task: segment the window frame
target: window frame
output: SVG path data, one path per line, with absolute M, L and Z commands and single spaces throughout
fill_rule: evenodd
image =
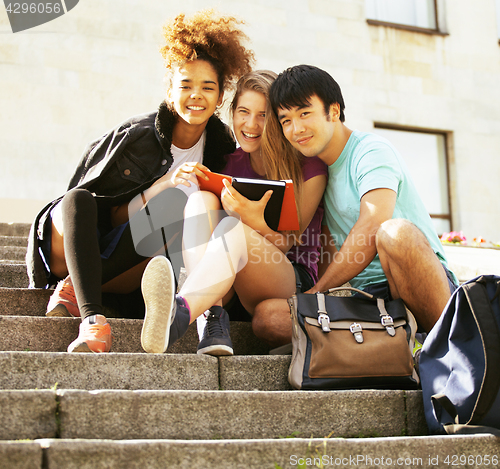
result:
M 451 196 L 450 163 L 450 156 L 452 153 L 451 141 L 452 143 L 452 132 L 444 130 L 425 128 L 380 122 L 374 122 L 373 125 L 375 129 L 381 129 L 401 131 L 438 135 L 442 135 L 444 139 L 446 176 L 447 190 L 447 195 L 449 211 L 449 215 L 441 214 L 429 214 L 431 218 L 449 220 L 450 230 L 454 231 L 454 221 L 453 212 L 454 208 L 452 194 Z
M 414 32 L 422 33 L 430 35 L 448 36 L 449 33 L 442 31 L 440 27 L 441 22 L 440 21 L 438 6 L 438 0 L 433 0 L 434 10 L 435 14 L 436 28 L 427 28 L 399 23 L 396 23 L 373 19 L 367 18 L 367 24 L 374 26 L 379 26 L 388 27 Z

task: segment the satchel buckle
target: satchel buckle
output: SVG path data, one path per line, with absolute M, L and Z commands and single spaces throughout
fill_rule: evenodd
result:
M 395 331 L 393 318 L 389 315 L 383 315 L 385 316 L 381 316 L 381 324 L 385 327 L 387 331 L 390 336 L 395 336 Z
M 355 339 L 357 343 L 363 343 L 364 341 L 362 330 L 362 326 L 358 323 L 352 323 L 349 328 Z
M 330 320 L 330 319 L 328 315 L 324 313 L 320 313 L 318 317 L 318 323 L 321 327 L 324 333 L 325 332 L 330 332 L 330 326 L 329 328 Z

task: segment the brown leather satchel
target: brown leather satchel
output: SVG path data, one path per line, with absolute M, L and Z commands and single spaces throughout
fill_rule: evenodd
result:
M 292 358 L 288 378 L 291 385 L 297 389 L 361 389 L 365 388 L 390 389 L 416 389 L 419 385 L 419 378 L 414 366 L 413 353 L 417 325 L 413 316 L 400 299 L 387 302 L 363 291 L 349 287 L 339 287 L 323 293 L 294 295 L 289 301 L 291 311 L 293 332 L 292 341 Z M 326 294 L 340 290 L 350 290 L 360 293 L 364 297 L 334 297 Z

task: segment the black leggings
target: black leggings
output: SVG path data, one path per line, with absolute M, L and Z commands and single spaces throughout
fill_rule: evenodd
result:
M 182 224 L 184 207 L 187 199 L 184 193 L 177 189 L 167 189 L 149 201 L 146 208 L 136 213 L 126 226 L 114 249 L 108 258 L 102 258 L 99 243 L 98 227 L 109 225 L 110 208 L 99 207 L 97 201 L 90 192 L 84 189 L 73 189 L 66 194 L 61 202 L 62 217 L 64 229 L 64 245 L 66 265 L 73 284 L 82 320 L 93 314 L 103 314 L 103 302 L 101 286 L 116 277 L 162 250 L 168 257 L 175 257 L 174 268 L 177 278 L 181 266 L 182 250 Z M 104 294 L 105 304 L 119 310 L 120 317 L 143 317 L 144 312 L 141 293 L 136 291 L 129 295 Z M 170 239 L 169 253 L 163 248 Z

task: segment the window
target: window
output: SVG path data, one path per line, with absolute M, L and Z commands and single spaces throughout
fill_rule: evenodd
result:
M 380 124 L 376 124 L 375 133 L 380 135 L 387 139 L 394 145 L 405 161 L 418 192 L 433 221 L 438 234 L 451 231 L 452 225 L 450 203 L 448 168 L 446 133 L 436 133 L 385 128 Z
M 366 10 L 368 21 L 375 20 L 376 25 L 380 22 L 385 23 L 404 25 L 415 28 L 438 31 L 437 17 L 436 0 L 366 0 Z

